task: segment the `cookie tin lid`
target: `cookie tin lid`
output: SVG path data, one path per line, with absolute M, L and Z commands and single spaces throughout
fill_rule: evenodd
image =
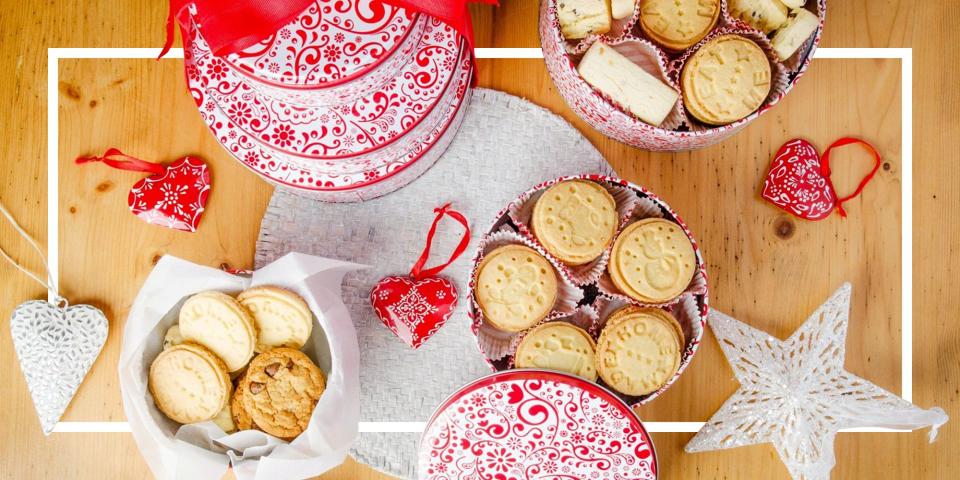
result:
M 640 421 L 628 406 L 602 387 L 574 376 L 545 370 L 509 370 L 484 377 L 464 386 L 441 404 L 428 423 L 421 438 L 418 457 L 418 479 L 457 478 L 526 478 L 657 479 L 657 461 L 652 440 Z
M 206 69 L 198 73 L 205 79 L 209 95 L 213 96 L 232 122 L 266 147 L 304 160 L 347 159 L 390 146 L 421 126 L 422 122 L 431 115 L 458 74 L 458 60 L 463 50 L 463 44 L 455 30 L 438 20 L 430 18 L 422 35 L 423 39 L 413 57 L 396 76 L 381 88 L 346 103 L 322 106 L 300 106 L 265 96 L 231 72 L 224 72 L 215 68 L 220 59 L 210 56 Z M 199 36 L 196 42 L 201 52 L 207 47 Z
M 330 87 L 347 82 L 374 69 L 399 50 L 402 45 L 415 40 L 410 35 L 421 24 L 422 16 L 402 8 L 384 4 L 379 0 L 317 0 L 297 17 L 274 34 L 240 52 L 227 55 L 224 59 L 229 66 L 255 80 L 274 86 L 295 89 L 310 89 Z

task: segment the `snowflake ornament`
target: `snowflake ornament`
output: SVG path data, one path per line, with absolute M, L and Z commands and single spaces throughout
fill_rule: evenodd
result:
M 949 418 L 941 408 L 920 409 L 909 402 L 843 369 L 851 292 L 851 284 L 845 283 L 788 339 L 782 341 L 712 309 L 708 322 L 741 385 L 685 447 L 686 452 L 710 451 L 772 442 L 794 480 L 828 479 L 835 463 L 834 439 L 838 430 L 856 427 L 883 427 L 909 430 L 931 426 L 930 441 L 935 439 L 937 431 Z

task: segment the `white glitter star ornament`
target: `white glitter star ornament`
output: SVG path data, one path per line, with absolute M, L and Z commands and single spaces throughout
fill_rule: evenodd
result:
M 782 341 L 717 311 L 711 311 L 708 322 L 741 385 L 685 447 L 686 452 L 710 451 L 772 442 L 794 480 L 828 479 L 835 463 L 834 438 L 839 429 L 858 427 L 883 427 L 908 430 L 931 426 L 930 441 L 935 440 L 937 429 L 949 419 L 941 408 L 920 409 L 909 402 L 871 383 L 844 370 L 845 344 L 852 287 L 847 282 L 822 304 L 788 340 Z

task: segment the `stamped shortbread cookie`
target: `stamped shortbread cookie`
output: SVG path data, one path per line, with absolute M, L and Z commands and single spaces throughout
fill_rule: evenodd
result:
M 524 335 L 516 351 L 514 362 L 517 368 L 535 368 L 555 370 L 573 374 L 591 381 L 595 381 L 597 377 L 595 358 L 595 343 L 586 331 L 572 324 L 561 321 L 555 321 L 540 325 Z
M 552 186 L 539 197 L 534 207 L 532 218 L 532 225 L 534 234 L 546 250 L 563 262 L 570 265 L 579 265 L 587 263 L 599 257 L 611 242 L 618 227 L 618 215 L 614 199 L 604 187 L 594 182 L 583 180 L 568 180 Z
M 229 402 L 231 384 L 224 364 L 214 353 L 200 345 L 186 342 L 162 351 L 152 363 L 148 375 L 149 389 L 158 409 L 171 419 L 182 424 L 194 423 L 213 419 Z
M 234 298 L 219 292 L 203 292 L 190 297 L 182 306 L 179 317 L 180 332 L 183 339 L 196 342 L 210 349 L 224 361 L 229 372 L 234 372 L 243 368 L 252 357 L 257 337 L 255 325 L 247 310 Z
M 325 380 L 322 372 L 305 354 L 295 349 L 282 347 L 259 354 L 252 360 L 242 381 L 242 394 L 240 399 L 246 412 L 256 426 L 265 432 L 280 438 L 294 438 L 306 429 L 314 408 L 325 388 Z
M 489 252 L 478 266 L 475 291 L 477 300 L 485 319 L 493 326 L 506 332 L 519 332 L 534 325 L 547 316 L 553 308 L 558 292 L 557 278 L 553 267 L 546 259 L 533 249 L 522 245 L 506 245 Z
M 167 330 L 164 336 L 163 345 L 163 349 L 166 350 L 172 347 L 183 343 L 183 338 L 180 332 L 179 324 L 174 324 Z
M 262 286 L 249 289 L 241 293 L 236 299 L 249 311 L 255 322 L 258 334 L 258 338 L 254 351 L 261 352 L 282 346 L 300 349 L 305 344 L 311 334 L 313 323 L 313 317 L 305 301 L 300 297 L 291 291 L 281 288 L 269 286 Z
M 657 43 L 672 50 L 682 50 L 694 45 L 707 35 L 712 29 L 718 20 L 720 11 L 720 0 L 641 0 L 641 6 L 640 25 L 644 33 Z
M 656 391 L 671 379 L 679 367 L 684 340 L 678 323 L 667 313 L 658 309 L 627 306 L 614 313 L 608 321 L 599 338 L 597 349 L 597 366 L 600 378 L 611 387 L 621 393 L 634 396 L 645 395 Z
M 696 255 L 690 240 L 679 225 L 661 218 L 648 218 L 631 224 L 621 232 L 614 243 L 608 268 L 611 280 L 626 295 L 636 300 L 647 303 L 666 303 L 681 294 L 689 284 L 695 274 L 697 265 Z
M 724 125 L 748 116 L 760 107 L 771 89 L 771 69 L 769 61 L 763 50 L 752 40 L 736 35 L 725 35 L 714 38 L 703 45 L 685 62 L 681 75 L 681 85 L 685 106 L 691 114 L 702 122 L 713 125 Z

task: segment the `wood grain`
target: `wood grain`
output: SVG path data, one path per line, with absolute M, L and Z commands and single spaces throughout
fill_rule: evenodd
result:
M 899 60 L 818 60 L 783 103 L 732 139 L 705 150 L 677 154 L 647 153 L 606 139 L 575 117 L 555 91 L 541 60 L 481 60 L 480 85 L 522 96 L 563 116 L 588 137 L 623 176 L 658 193 L 681 213 L 701 242 L 708 262 L 712 305 L 784 338 L 843 281 L 853 281 L 854 295 L 847 354 L 847 369 L 895 392 L 900 392 L 900 253 L 902 168 Z M 115 369 L 124 319 L 139 286 L 160 254 L 168 253 L 212 265 L 251 266 L 260 219 L 272 190 L 232 160 L 208 133 L 185 90 L 180 60 L 62 60 L 59 64 L 60 278 L 65 296 L 103 308 L 112 324 L 107 346 L 64 418 L 70 421 L 123 421 Z M 960 40 L 950 2 L 870 2 L 860 0 L 830 3 L 823 47 L 913 47 L 914 401 L 923 407 L 939 405 L 960 419 L 960 328 L 954 318 L 960 309 L 960 292 L 951 284 L 960 271 L 960 184 L 955 170 L 960 107 L 952 66 L 959 60 L 953 46 Z M 0 121 L 7 141 L 0 144 L 0 197 L 27 230 L 46 242 L 46 47 L 144 47 L 160 45 L 165 2 L 100 0 L 93 2 L 5 2 L 0 21 L 0 103 L 6 107 Z M 42 436 L 5 327 L 0 330 L 0 441 L 0 471 L 12 478 L 139 478 L 149 475 L 129 434 L 58 434 Z M 848 204 L 849 217 L 805 224 L 759 200 L 758 188 L 774 150 L 787 139 L 802 135 L 822 149 L 840 135 L 857 135 L 872 141 L 884 155 L 884 167 L 862 196 Z M 205 158 L 212 168 L 215 186 L 198 233 L 186 234 L 145 225 L 125 211 L 126 191 L 139 176 L 96 165 L 73 166 L 75 155 L 97 153 L 111 145 L 147 159 L 170 160 L 189 153 Z M 925 434 L 840 434 L 834 478 L 952 478 L 959 469 L 960 429 L 955 421 L 941 430 L 941 441 L 927 446 Z M 662 398 L 639 411 L 645 420 L 690 421 L 707 419 L 737 384 L 710 334 L 690 369 Z M 788 478 L 773 449 L 767 445 L 698 455 L 681 452 L 691 433 L 654 434 L 664 478 Z M 500 8 L 473 6 L 478 47 L 537 47 L 537 1 L 505 0 Z M 0 263 L 0 318 L 6 318 L 18 302 L 41 296 L 43 290 L 8 265 Z M 845 148 L 834 161 L 840 190 L 850 188 L 868 164 L 865 154 Z M 0 226 L 0 246 L 32 268 L 40 266 L 7 225 Z M 385 478 L 351 461 L 323 478 Z

